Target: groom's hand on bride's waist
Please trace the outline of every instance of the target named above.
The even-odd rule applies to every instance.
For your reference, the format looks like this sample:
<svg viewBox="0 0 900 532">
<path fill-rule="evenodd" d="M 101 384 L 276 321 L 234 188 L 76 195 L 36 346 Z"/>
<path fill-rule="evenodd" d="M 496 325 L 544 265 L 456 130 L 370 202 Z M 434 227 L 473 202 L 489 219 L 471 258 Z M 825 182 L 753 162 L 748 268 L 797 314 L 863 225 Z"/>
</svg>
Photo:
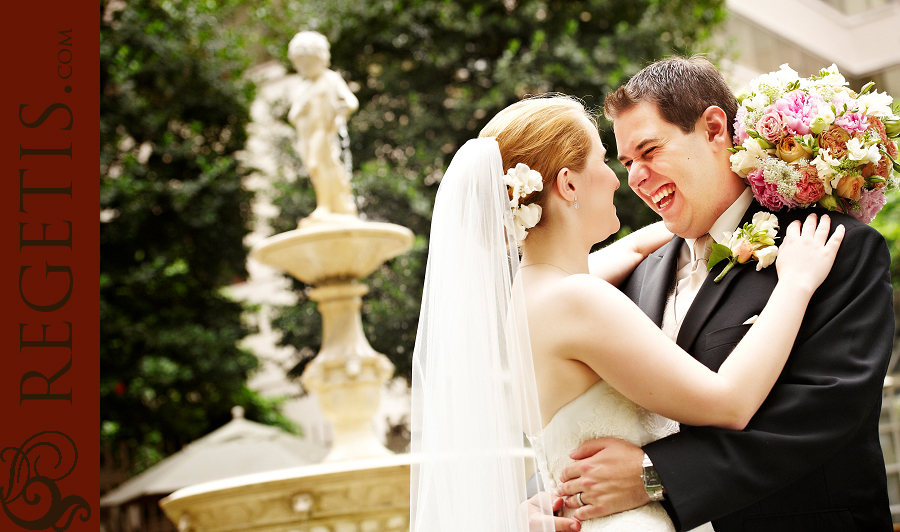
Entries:
<svg viewBox="0 0 900 532">
<path fill-rule="evenodd" d="M 610 515 L 642 506 L 650 500 L 641 479 L 644 452 L 641 448 L 616 438 L 600 438 L 585 442 L 569 455 L 574 461 L 563 468 L 557 493 L 562 497 L 566 497 L 566 507 L 576 508 L 575 517 L 582 521 L 589 519 Z M 576 495 L 581 492 L 580 502 Z"/>
<path fill-rule="evenodd" d="M 562 498 L 554 498 L 547 492 L 540 492 L 523 503 L 529 532 L 546 532 L 550 530 L 557 532 L 577 532 L 581 530 L 581 523 L 576 520 L 559 516 L 559 512 L 563 506 Z"/>
</svg>

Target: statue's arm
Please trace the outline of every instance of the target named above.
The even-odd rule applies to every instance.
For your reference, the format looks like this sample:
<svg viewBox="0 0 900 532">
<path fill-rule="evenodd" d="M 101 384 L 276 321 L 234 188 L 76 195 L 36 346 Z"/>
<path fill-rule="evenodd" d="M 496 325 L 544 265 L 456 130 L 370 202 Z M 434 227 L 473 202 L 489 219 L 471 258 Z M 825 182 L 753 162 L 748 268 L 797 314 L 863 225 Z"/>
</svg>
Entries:
<svg viewBox="0 0 900 532">
<path fill-rule="evenodd" d="M 332 75 L 336 98 L 335 107 L 337 114 L 341 116 L 345 119 L 359 108 L 359 102 L 341 75 L 334 71 L 330 71 Z"/>
</svg>

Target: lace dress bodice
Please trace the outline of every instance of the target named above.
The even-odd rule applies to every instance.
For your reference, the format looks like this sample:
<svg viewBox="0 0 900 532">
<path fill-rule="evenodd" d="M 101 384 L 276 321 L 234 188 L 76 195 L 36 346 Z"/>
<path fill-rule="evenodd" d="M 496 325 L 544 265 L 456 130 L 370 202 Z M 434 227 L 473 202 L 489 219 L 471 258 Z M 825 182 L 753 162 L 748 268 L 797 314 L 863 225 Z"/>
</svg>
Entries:
<svg viewBox="0 0 900 532">
<path fill-rule="evenodd" d="M 598 381 L 582 394 L 561 408 L 537 436 L 529 438 L 534 449 L 545 488 L 554 493 L 562 470 L 571 460 L 567 454 L 587 440 L 602 437 L 616 437 L 638 446 L 643 445 L 679 431 L 678 423 L 648 411 L 624 397 L 604 381 Z M 639 508 L 607 517 L 585 521 L 582 527 L 582 532 L 674 532 L 674 528 L 666 512 L 659 503 L 650 503 Z M 564 514 L 570 518 L 574 510 L 566 509 Z"/>
</svg>

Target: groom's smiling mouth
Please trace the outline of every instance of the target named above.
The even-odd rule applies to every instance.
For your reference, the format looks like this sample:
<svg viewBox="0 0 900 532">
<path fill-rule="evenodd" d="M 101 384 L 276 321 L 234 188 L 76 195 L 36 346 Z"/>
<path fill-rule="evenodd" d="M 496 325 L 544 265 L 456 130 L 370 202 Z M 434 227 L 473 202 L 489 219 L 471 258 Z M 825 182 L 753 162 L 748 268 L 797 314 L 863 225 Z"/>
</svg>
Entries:
<svg viewBox="0 0 900 532">
<path fill-rule="evenodd" d="M 653 194 L 650 197 L 651 201 L 655 204 L 658 211 L 664 210 L 668 206 L 670 205 L 674 198 L 673 196 L 675 189 L 674 184 L 667 184 L 660 188 Z"/>
</svg>

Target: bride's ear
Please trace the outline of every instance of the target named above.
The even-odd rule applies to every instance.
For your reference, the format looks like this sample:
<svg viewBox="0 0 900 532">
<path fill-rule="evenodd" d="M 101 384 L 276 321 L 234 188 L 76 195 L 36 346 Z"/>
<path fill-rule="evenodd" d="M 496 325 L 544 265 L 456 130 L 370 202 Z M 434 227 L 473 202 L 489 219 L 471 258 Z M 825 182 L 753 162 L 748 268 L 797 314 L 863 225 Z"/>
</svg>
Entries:
<svg viewBox="0 0 900 532">
<path fill-rule="evenodd" d="M 574 181 L 575 175 L 567 167 L 563 167 L 558 173 L 554 184 L 555 190 L 564 201 L 569 202 L 573 202 L 576 195 L 576 187 Z"/>
</svg>

